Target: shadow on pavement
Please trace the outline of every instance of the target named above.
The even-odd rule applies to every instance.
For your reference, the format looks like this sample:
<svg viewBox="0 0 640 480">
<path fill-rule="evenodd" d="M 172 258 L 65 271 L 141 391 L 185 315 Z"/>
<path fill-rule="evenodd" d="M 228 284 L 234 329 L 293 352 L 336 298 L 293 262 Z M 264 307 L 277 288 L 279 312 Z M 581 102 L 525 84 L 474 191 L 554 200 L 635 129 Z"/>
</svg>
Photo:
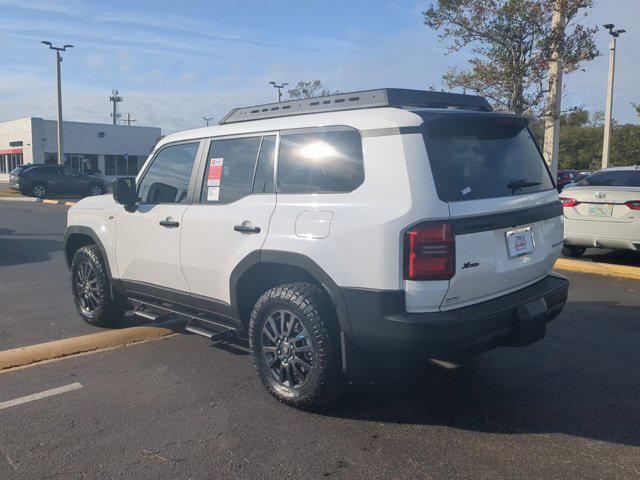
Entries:
<svg viewBox="0 0 640 480">
<path fill-rule="evenodd" d="M 17 239 L 0 239 L 0 267 L 7 266 L 41 262 L 51 260 L 50 253 L 61 251 L 62 246 L 62 242 L 58 240 L 44 239 L 16 238 Z"/>
<path fill-rule="evenodd" d="M 615 304 L 606 305 L 608 315 L 601 318 L 601 324 L 584 324 L 580 314 L 581 309 L 594 304 L 577 301 L 567 317 L 560 316 L 549 328 L 547 338 L 537 344 L 520 349 L 502 348 L 471 359 L 458 369 L 447 370 L 428 361 L 376 361 L 375 373 L 367 385 L 351 385 L 345 399 L 322 414 L 343 418 L 399 424 L 439 425 L 478 432 L 504 434 L 537 434 L 558 433 L 640 447 L 640 407 L 640 317 L 636 309 Z M 611 336 L 610 331 L 622 332 Z"/>
</svg>

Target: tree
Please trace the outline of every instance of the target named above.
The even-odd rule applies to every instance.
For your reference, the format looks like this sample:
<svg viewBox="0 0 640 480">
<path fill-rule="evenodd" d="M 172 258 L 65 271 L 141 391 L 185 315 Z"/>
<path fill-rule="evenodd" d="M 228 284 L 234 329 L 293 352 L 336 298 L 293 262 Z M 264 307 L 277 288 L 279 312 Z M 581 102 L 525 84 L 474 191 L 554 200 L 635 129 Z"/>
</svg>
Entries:
<svg viewBox="0 0 640 480">
<path fill-rule="evenodd" d="M 292 99 L 300 99 L 317 97 L 343 93 L 337 90 L 334 91 L 326 90 L 321 80 L 314 80 L 312 81 L 299 81 L 292 90 L 288 90 L 289 98 Z"/>
<path fill-rule="evenodd" d="M 468 62 L 468 69 L 461 69 L 453 65 L 442 77 L 449 90 L 461 87 L 487 97 L 496 109 L 518 114 L 540 114 L 549 86 L 549 64 L 558 45 L 562 45 L 560 53 L 563 72 L 570 72 L 578 69 L 581 63 L 596 58 L 599 54 L 594 41 L 595 27 L 591 28 L 580 23 L 579 19 L 594 4 L 594 0 L 563 0 L 564 15 L 562 28 L 552 28 L 552 17 L 557 0 L 440 0 L 423 13 L 425 25 L 439 32 L 439 39 L 449 42 L 448 53 L 454 53 L 470 46 L 473 57 Z"/>
<path fill-rule="evenodd" d="M 639 121 L 640 121 L 640 105 L 633 103 L 631 104 L 635 111 Z"/>
</svg>

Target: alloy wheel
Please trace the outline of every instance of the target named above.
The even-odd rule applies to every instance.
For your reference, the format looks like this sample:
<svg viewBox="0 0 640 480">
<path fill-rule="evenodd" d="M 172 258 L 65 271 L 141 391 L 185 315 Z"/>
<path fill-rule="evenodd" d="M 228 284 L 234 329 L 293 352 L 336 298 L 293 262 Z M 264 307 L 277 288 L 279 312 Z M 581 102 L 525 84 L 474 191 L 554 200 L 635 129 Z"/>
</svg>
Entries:
<svg viewBox="0 0 640 480">
<path fill-rule="evenodd" d="M 99 185 L 95 185 L 91 187 L 90 192 L 91 195 L 94 196 L 102 195 L 103 192 L 102 187 L 98 186 Z"/>
<path fill-rule="evenodd" d="M 262 328 L 262 354 L 268 368 L 274 378 L 284 386 L 297 389 L 305 385 L 313 369 L 314 361 L 314 348 L 304 326 L 298 317 L 291 312 L 284 310 L 277 310 L 268 316 Z"/>
<path fill-rule="evenodd" d="M 92 265 L 88 262 L 83 262 L 78 265 L 74 278 L 76 295 L 80 303 L 80 306 L 84 314 L 90 314 L 96 310 L 100 305 L 98 281 L 97 275 Z"/>
<path fill-rule="evenodd" d="M 42 197 L 44 196 L 46 191 L 44 187 L 41 185 L 36 185 L 35 187 L 34 185 L 33 191 L 34 195 L 38 197 Z"/>
</svg>

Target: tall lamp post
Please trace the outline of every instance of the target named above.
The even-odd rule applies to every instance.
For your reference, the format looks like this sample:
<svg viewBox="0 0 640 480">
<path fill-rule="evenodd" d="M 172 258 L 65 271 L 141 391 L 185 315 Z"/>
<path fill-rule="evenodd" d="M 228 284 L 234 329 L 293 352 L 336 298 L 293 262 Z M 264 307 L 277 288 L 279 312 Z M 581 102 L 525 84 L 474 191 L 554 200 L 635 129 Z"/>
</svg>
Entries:
<svg viewBox="0 0 640 480">
<path fill-rule="evenodd" d="M 611 140 L 612 116 L 613 98 L 616 48 L 616 41 L 621 33 L 625 33 L 625 29 L 614 30 L 614 24 L 606 24 L 602 26 L 610 31 L 608 32 L 612 37 L 609 47 L 610 51 L 609 70 L 606 109 L 605 114 L 604 137 L 603 143 L 602 162 L 602 169 L 607 168 L 609 163 Z"/>
<path fill-rule="evenodd" d="M 282 83 L 279 85 L 274 81 L 270 81 L 272 82 L 268 82 L 275 88 L 278 90 L 278 102 L 281 102 L 282 100 L 282 89 L 286 86 L 290 84 L 288 83 Z"/>
<path fill-rule="evenodd" d="M 45 41 L 40 42 L 49 47 L 49 49 L 56 51 L 57 67 L 57 97 L 58 111 L 57 132 L 58 154 L 58 164 L 60 165 L 64 164 L 63 133 L 62 103 L 61 84 L 61 65 L 62 59 L 61 52 L 66 51 L 67 48 L 73 48 L 73 45 L 67 44 L 61 47 L 53 46 L 51 42 Z"/>
</svg>

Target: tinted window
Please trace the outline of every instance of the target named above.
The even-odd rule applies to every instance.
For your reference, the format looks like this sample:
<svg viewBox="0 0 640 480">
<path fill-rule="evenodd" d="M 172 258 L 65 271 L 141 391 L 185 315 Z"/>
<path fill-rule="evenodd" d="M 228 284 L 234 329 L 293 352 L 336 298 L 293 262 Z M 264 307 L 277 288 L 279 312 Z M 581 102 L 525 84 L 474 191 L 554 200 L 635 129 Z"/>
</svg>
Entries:
<svg viewBox="0 0 640 480">
<path fill-rule="evenodd" d="M 68 167 L 63 167 L 62 170 L 63 175 L 70 176 L 81 176 L 81 174 L 75 170 L 72 169 Z"/>
<path fill-rule="evenodd" d="M 341 127 L 331 127 L 319 129 L 287 132 L 281 134 L 280 147 L 278 163 L 278 191 L 286 193 L 351 192 L 364 181 L 364 174 L 361 137 L 357 130 Z"/>
<path fill-rule="evenodd" d="M 264 136 L 262 142 L 259 154 L 255 175 L 253 187 L 253 193 L 274 193 L 274 172 L 275 154 L 276 136 Z"/>
<path fill-rule="evenodd" d="M 138 191 L 139 201 L 146 203 L 179 203 L 185 200 L 187 195 L 189 182 L 199 143 L 189 143 L 165 147 L 156 155 L 140 183 Z"/>
<path fill-rule="evenodd" d="M 201 202 L 210 202 L 229 203 L 251 194 L 255 168 L 262 137 L 251 137 L 217 140 L 212 141 L 207 161 L 203 183 Z"/>
<path fill-rule="evenodd" d="M 442 114 L 415 112 L 422 116 L 425 121 L 424 133 L 426 146 L 438 194 L 441 200 L 448 201 L 472 200 L 527 194 L 553 189 L 553 185 L 544 161 L 527 127 L 527 119 L 495 115 L 452 113 Z"/>
<path fill-rule="evenodd" d="M 58 167 L 55 167 L 52 166 L 48 167 L 34 167 L 25 171 L 25 173 L 36 174 L 41 175 L 39 174 L 52 175 L 58 175 L 59 171 Z"/>
<path fill-rule="evenodd" d="M 636 170 L 620 170 L 602 171 L 596 172 L 585 178 L 578 183 L 578 185 L 593 186 L 625 186 L 640 187 L 640 169 Z"/>
</svg>

